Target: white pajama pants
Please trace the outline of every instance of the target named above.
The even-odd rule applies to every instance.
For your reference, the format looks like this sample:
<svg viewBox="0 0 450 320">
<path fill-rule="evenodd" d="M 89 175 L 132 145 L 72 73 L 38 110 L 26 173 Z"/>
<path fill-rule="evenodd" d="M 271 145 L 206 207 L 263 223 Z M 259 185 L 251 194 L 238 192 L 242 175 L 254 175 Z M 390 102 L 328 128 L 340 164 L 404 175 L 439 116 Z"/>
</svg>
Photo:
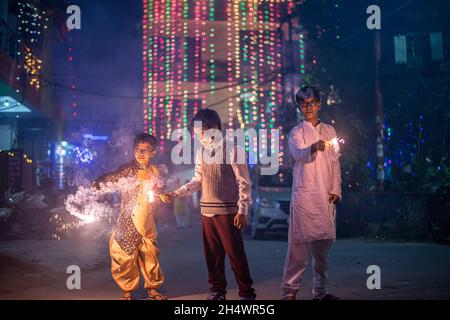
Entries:
<svg viewBox="0 0 450 320">
<path fill-rule="evenodd" d="M 327 276 L 326 271 L 328 254 L 334 239 L 329 239 L 302 243 L 289 243 L 285 264 L 283 277 L 282 292 L 283 296 L 291 295 L 295 295 L 299 289 L 304 274 L 307 268 L 310 256 L 312 257 L 313 263 L 313 288 L 312 292 L 314 298 L 323 298 L 327 293 Z"/>
</svg>

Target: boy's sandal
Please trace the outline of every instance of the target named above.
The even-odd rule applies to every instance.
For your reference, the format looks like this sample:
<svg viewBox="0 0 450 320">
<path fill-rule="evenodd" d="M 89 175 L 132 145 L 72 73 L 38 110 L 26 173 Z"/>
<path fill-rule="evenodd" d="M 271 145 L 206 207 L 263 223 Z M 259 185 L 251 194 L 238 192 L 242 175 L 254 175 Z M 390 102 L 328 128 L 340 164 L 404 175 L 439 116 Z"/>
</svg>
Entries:
<svg viewBox="0 0 450 320">
<path fill-rule="evenodd" d="M 153 294 L 152 295 L 149 291 L 148 294 L 147 300 L 168 300 L 168 297 L 157 292 Z"/>
<path fill-rule="evenodd" d="M 133 300 L 131 293 L 123 293 L 119 300 Z"/>
</svg>

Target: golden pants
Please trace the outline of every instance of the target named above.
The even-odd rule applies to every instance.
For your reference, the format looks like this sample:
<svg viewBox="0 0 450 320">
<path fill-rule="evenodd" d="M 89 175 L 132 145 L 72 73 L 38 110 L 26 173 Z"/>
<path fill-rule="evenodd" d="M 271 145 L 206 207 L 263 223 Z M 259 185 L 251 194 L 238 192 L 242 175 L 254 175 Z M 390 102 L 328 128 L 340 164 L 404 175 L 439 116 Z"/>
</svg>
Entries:
<svg viewBox="0 0 450 320">
<path fill-rule="evenodd" d="M 111 272 L 113 278 L 122 291 L 129 292 L 138 289 L 139 285 L 139 269 L 142 274 L 144 279 L 144 287 L 147 289 L 158 289 L 164 281 L 164 274 L 161 268 L 158 260 L 159 250 L 156 245 L 156 241 L 152 239 L 143 237 L 141 242 L 133 253 L 129 256 L 123 251 L 118 243 L 114 239 L 114 231 L 110 239 Z"/>
</svg>

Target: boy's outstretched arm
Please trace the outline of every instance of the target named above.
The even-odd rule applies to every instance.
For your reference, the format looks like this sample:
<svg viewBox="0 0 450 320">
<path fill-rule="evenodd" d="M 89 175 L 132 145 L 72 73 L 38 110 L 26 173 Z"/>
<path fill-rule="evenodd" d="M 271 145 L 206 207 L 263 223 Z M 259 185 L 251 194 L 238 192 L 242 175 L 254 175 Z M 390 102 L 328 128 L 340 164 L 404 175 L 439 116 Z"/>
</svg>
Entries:
<svg viewBox="0 0 450 320">
<path fill-rule="evenodd" d="M 121 177 L 126 177 L 129 166 L 127 165 L 123 165 L 114 171 L 104 174 L 96 179 L 93 183 L 93 187 L 98 190 L 100 190 L 102 186 L 103 185 L 107 184 L 109 182 L 114 183 L 118 181 Z"/>
<path fill-rule="evenodd" d="M 201 150 L 198 150 L 196 157 L 196 160 L 193 178 L 187 183 L 182 186 L 176 190 L 172 192 L 161 195 L 161 200 L 166 203 L 172 202 L 175 198 L 179 197 L 183 197 L 191 194 L 197 191 L 201 190 L 201 182 L 202 178 L 201 165 Z"/>
<path fill-rule="evenodd" d="M 323 151 L 325 148 L 324 142 L 320 141 L 316 143 L 308 146 L 304 140 L 303 133 L 303 129 L 297 127 L 292 129 L 289 135 L 289 149 L 295 161 L 303 163 L 309 163 L 314 161 L 316 157 L 318 151 Z"/>
</svg>

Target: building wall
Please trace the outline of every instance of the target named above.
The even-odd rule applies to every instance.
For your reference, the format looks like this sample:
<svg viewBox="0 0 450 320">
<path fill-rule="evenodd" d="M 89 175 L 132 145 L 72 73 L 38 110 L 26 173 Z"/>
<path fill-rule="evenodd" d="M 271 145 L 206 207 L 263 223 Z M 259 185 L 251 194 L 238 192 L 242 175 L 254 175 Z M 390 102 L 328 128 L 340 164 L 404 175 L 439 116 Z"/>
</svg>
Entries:
<svg viewBox="0 0 450 320">
<path fill-rule="evenodd" d="M 57 0 L 51 1 L 6 1 L 0 0 L 0 41 L 0 96 L 10 96 L 27 107 L 32 112 L 22 113 L 2 113 L 0 107 L 0 125 L 11 133 L 9 141 L 2 141 L 2 145 L 11 149 L 15 149 L 17 154 L 21 152 L 28 159 L 33 159 L 27 166 L 28 170 L 35 169 L 37 165 L 49 162 L 48 151 L 50 143 L 61 138 L 63 120 L 62 105 L 57 102 L 53 95 L 55 88 L 52 84 L 53 49 L 55 42 L 60 40 L 58 33 L 60 12 L 52 6 L 62 2 Z M 40 36 L 36 38 L 23 30 L 23 23 L 25 15 L 18 10 L 26 3 L 33 3 L 38 7 L 43 17 L 48 18 L 41 21 L 45 24 L 40 31 Z M 39 59 L 42 63 L 38 79 L 40 84 L 32 83 L 32 76 L 25 71 L 27 47 L 35 59 Z M 34 182 L 24 181 L 28 189 Z M 2 172 L 1 179 L 7 179 Z M 31 171 L 27 172 L 27 176 L 31 175 Z M 22 31 L 18 28 L 22 25 Z"/>
</svg>

